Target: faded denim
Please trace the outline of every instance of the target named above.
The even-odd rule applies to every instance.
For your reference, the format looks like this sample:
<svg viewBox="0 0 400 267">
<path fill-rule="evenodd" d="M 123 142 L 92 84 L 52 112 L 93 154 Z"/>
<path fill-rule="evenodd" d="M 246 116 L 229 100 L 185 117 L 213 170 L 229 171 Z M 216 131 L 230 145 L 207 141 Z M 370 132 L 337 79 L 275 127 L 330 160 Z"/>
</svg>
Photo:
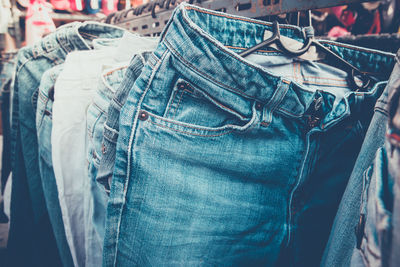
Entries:
<svg viewBox="0 0 400 267">
<path fill-rule="evenodd" d="M 357 235 L 355 232 L 356 227 L 360 219 L 360 207 L 363 188 L 363 181 L 364 173 L 374 161 L 375 155 L 378 148 L 382 147 L 385 141 L 385 137 L 388 114 L 387 110 L 388 94 L 388 87 L 386 87 L 383 93 L 376 103 L 374 110 L 374 114 L 365 137 L 359 154 L 355 163 L 336 215 L 332 228 L 328 243 L 325 250 L 323 258 L 321 262 L 321 266 L 349 266 L 357 240 Z"/>
<path fill-rule="evenodd" d="M 87 151 L 88 171 L 90 183 L 90 191 L 92 196 L 93 206 L 93 212 L 92 216 L 94 226 L 101 241 L 101 245 L 104 237 L 104 228 L 108 196 L 96 181 L 96 177 L 104 149 L 102 143 L 104 128 L 104 124 L 107 118 L 107 112 L 111 100 L 124 76 L 127 66 L 123 65 L 112 69 L 104 71 L 98 84 L 94 98 L 87 111 L 87 126 L 88 146 Z"/>
<path fill-rule="evenodd" d="M 399 249 L 400 251 L 400 167 L 399 169 L 400 163 L 400 49 L 399 49 L 396 56 L 397 63 L 392 73 L 388 87 L 390 86 L 390 95 L 391 95 L 389 103 L 390 108 L 389 111 L 389 127 L 388 138 L 390 145 L 390 152 L 388 156 L 389 175 L 395 180 L 394 191 L 394 199 L 392 221 L 392 228 L 391 249 L 385 248 L 384 249 L 390 250 L 390 261 L 389 266 L 393 267 L 400 266 Z"/>
<path fill-rule="evenodd" d="M 66 237 L 58 195 L 58 191 L 52 164 L 51 153 L 52 106 L 54 99 L 54 85 L 59 74 L 63 68 L 63 64 L 54 67 L 46 71 L 42 76 L 40 84 L 36 115 L 36 124 L 39 152 L 39 167 L 41 175 L 42 185 L 47 208 L 51 224 L 57 244 L 58 250 L 64 266 L 74 266 L 69 246 Z"/>
<path fill-rule="evenodd" d="M 354 248 L 350 266 L 388 266 L 390 251 L 390 239 L 392 223 L 393 197 L 393 178 L 388 174 L 387 155 L 387 150 L 383 147 L 378 149 L 373 165 L 364 172 L 363 179 L 363 188 L 361 200 L 360 215 L 360 225 L 362 233 L 359 242 L 355 248 Z"/>
<path fill-rule="evenodd" d="M 139 76 L 150 53 L 142 53 L 144 54 L 134 56 L 125 72 L 125 76 L 110 102 L 108 110 L 108 115 L 104 125 L 102 144 L 102 154 L 96 179 L 100 186 L 102 186 L 107 194 L 109 194 L 113 170 L 114 168 L 116 152 L 116 146 L 119 133 L 119 121 L 121 108 L 125 103 L 129 93 L 136 80 Z M 103 235 L 104 237 L 104 230 Z"/>
<path fill-rule="evenodd" d="M 373 106 L 385 87 L 387 77 L 393 67 L 393 55 L 331 42 L 322 42 L 340 56 L 368 72 L 377 73 L 381 80 L 366 92 L 356 92 L 347 86 L 345 72 L 323 64 L 308 62 L 298 62 L 273 51 L 260 52 L 257 58 L 275 60 L 275 65 L 263 67 L 239 56 L 235 52 L 260 42 L 266 29 L 271 31 L 271 24 L 181 4 L 175 11 L 162 35 L 159 46 L 149 59 L 140 76 L 136 81 L 121 112 L 117 152 L 107 213 L 106 232 L 103 256 L 103 266 L 151 266 L 201 265 L 226 266 L 238 265 L 257 266 L 271 266 L 277 264 L 288 266 L 318 266 L 341 196 L 359 151 L 367 127 L 372 116 Z M 301 30 L 291 25 L 283 25 L 281 33 L 303 42 Z M 299 80 L 289 76 L 300 67 Z"/>
<path fill-rule="evenodd" d="M 42 74 L 53 66 L 63 63 L 66 55 L 71 51 L 91 49 L 92 40 L 98 37 L 109 38 L 121 37 L 124 31 L 116 27 L 94 22 L 87 22 L 83 23 L 72 23 L 61 27 L 54 33 L 47 36 L 33 46 L 20 49 L 18 53 L 16 77 L 14 87 L 12 119 L 11 150 L 11 158 L 13 175 L 10 230 L 8 250 L 11 259 L 10 266 L 16 265 L 21 266 L 57 266 L 61 264 L 58 256 L 57 247 L 51 229 L 44 197 L 39 168 L 38 146 L 37 141 L 35 116 L 39 85 Z"/>
<path fill-rule="evenodd" d="M 380 265 L 387 266 L 390 248 L 389 234 L 384 232 L 390 232 L 391 224 L 383 221 L 390 221 L 393 197 L 392 175 L 388 174 L 387 152 L 384 148 L 389 112 L 388 101 L 394 90 L 399 84 L 399 64 L 396 64 L 383 94 L 378 100 L 374 109 L 375 113 L 368 130 L 362 147 L 337 213 L 328 244 L 320 266 L 370 266 Z M 368 192 L 369 183 L 373 184 Z M 355 249 L 362 246 L 362 250 Z M 380 253 L 379 247 L 384 252 Z M 374 253 L 367 253 L 373 251 Z"/>
</svg>

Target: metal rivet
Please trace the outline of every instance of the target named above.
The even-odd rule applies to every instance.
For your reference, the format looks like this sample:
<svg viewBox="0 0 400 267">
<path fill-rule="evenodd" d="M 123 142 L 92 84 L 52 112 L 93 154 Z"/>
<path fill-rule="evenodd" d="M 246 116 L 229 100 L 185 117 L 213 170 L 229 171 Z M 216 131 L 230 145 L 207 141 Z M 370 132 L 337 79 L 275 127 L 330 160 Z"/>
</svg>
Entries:
<svg viewBox="0 0 400 267">
<path fill-rule="evenodd" d="M 144 121 L 148 119 L 149 115 L 146 111 L 141 111 L 139 115 L 139 120 L 140 120 Z"/>
<path fill-rule="evenodd" d="M 177 86 L 178 86 L 178 88 L 182 90 L 186 88 L 186 83 L 182 82 L 179 82 Z"/>
<path fill-rule="evenodd" d="M 97 159 L 97 157 L 95 151 L 93 151 L 92 154 L 93 158 L 96 159 Z"/>
<path fill-rule="evenodd" d="M 106 148 L 104 144 L 102 144 L 102 154 L 105 154 L 106 152 Z"/>
<path fill-rule="evenodd" d="M 44 112 L 45 113 L 43 114 L 48 116 L 52 114 L 47 110 L 45 110 Z"/>
<path fill-rule="evenodd" d="M 255 106 L 257 110 L 261 110 L 262 106 L 263 105 L 259 102 L 256 102 L 256 105 Z"/>
</svg>

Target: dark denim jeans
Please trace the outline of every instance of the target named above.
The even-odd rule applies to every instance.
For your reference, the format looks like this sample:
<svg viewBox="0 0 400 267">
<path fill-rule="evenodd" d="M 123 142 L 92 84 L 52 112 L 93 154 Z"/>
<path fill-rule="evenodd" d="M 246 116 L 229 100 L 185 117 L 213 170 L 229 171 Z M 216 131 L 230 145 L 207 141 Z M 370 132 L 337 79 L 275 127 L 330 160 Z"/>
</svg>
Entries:
<svg viewBox="0 0 400 267">
<path fill-rule="evenodd" d="M 14 87 L 11 142 L 11 156 L 13 176 L 10 231 L 8 249 L 11 260 L 9 266 L 60 266 L 60 261 L 46 206 L 39 167 L 38 145 L 35 118 L 39 84 L 44 72 L 54 66 L 63 63 L 66 55 L 71 51 L 92 49 L 92 40 L 99 37 L 108 38 L 122 37 L 124 30 L 116 27 L 94 22 L 86 22 L 84 23 L 72 23 L 59 28 L 56 32 L 47 36 L 33 46 L 23 48 L 18 52 L 16 77 Z M 64 260 L 69 263 L 69 258 Z"/>
<path fill-rule="evenodd" d="M 181 4 L 175 11 L 164 32 L 157 50 L 151 55 L 140 76 L 136 81 L 121 112 L 116 158 L 108 207 L 103 262 L 105 266 L 213 265 L 218 266 L 270 266 L 281 263 L 285 266 L 318 266 L 342 194 L 355 162 L 376 101 L 383 91 L 394 62 L 393 55 L 331 42 L 322 42 L 342 57 L 366 71 L 378 74 L 383 79 L 365 92 L 354 92 L 346 82 L 346 73 L 322 64 L 307 62 L 296 62 L 274 52 L 261 51 L 251 57 L 271 62 L 264 67 L 242 58 L 235 53 L 262 41 L 265 30 L 271 30 L 271 24 Z M 284 24 L 280 33 L 304 42 L 300 28 Z"/>
<path fill-rule="evenodd" d="M 1 194 L 3 194 L 6 183 L 11 171 L 10 143 L 10 133 L 11 129 L 10 120 L 10 101 L 13 78 L 15 71 L 16 53 L 7 53 L 1 55 L 0 70 L 0 99 L 2 128 L 3 140 L 2 151 L 1 174 Z"/>
</svg>

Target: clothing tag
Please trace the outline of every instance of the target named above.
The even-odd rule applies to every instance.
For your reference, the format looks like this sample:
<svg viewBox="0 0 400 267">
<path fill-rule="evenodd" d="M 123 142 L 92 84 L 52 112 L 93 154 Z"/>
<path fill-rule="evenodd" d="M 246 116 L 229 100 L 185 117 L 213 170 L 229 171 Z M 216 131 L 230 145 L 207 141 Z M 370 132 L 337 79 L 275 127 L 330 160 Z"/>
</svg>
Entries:
<svg viewBox="0 0 400 267">
<path fill-rule="evenodd" d="M 311 46 L 308 51 L 297 57 L 306 60 L 312 61 L 316 61 L 321 60 L 325 58 L 324 54 L 317 51 L 315 46 Z M 281 35 L 280 39 L 281 39 L 282 43 L 287 47 L 294 50 L 297 50 L 303 47 L 303 43 L 302 43 L 298 41 Z M 272 37 L 273 33 L 273 32 L 265 30 L 264 33 L 263 39 L 264 41 Z M 280 51 L 281 51 L 279 47 L 275 44 L 268 45 Z"/>
</svg>

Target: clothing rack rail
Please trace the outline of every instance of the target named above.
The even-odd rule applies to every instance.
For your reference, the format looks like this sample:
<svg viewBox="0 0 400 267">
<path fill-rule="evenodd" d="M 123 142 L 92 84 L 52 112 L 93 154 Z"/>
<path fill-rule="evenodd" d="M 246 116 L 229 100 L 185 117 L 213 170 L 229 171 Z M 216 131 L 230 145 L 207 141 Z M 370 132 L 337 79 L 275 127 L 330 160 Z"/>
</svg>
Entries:
<svg viewBox="0 0 400 267">
<path fill-rule="evenodd" d="M 209 0 L 205 1 L 201 0 L 188 0 L 189 3 L 212 10 L 224 12 L 229 14 L 253 18 L 259 18 L 273 15 L 317 9 L 354 3 L 367 2 L 371 0 L 280 0 Z M 126 10 L 117 12 L 110 15 L 101 21 L 123 27 L 146 36 L 155 36 L 159 35 L 171 16 L 173 9 L 183 0 L 155 0 L 146 4 Z"/>
</svg>

